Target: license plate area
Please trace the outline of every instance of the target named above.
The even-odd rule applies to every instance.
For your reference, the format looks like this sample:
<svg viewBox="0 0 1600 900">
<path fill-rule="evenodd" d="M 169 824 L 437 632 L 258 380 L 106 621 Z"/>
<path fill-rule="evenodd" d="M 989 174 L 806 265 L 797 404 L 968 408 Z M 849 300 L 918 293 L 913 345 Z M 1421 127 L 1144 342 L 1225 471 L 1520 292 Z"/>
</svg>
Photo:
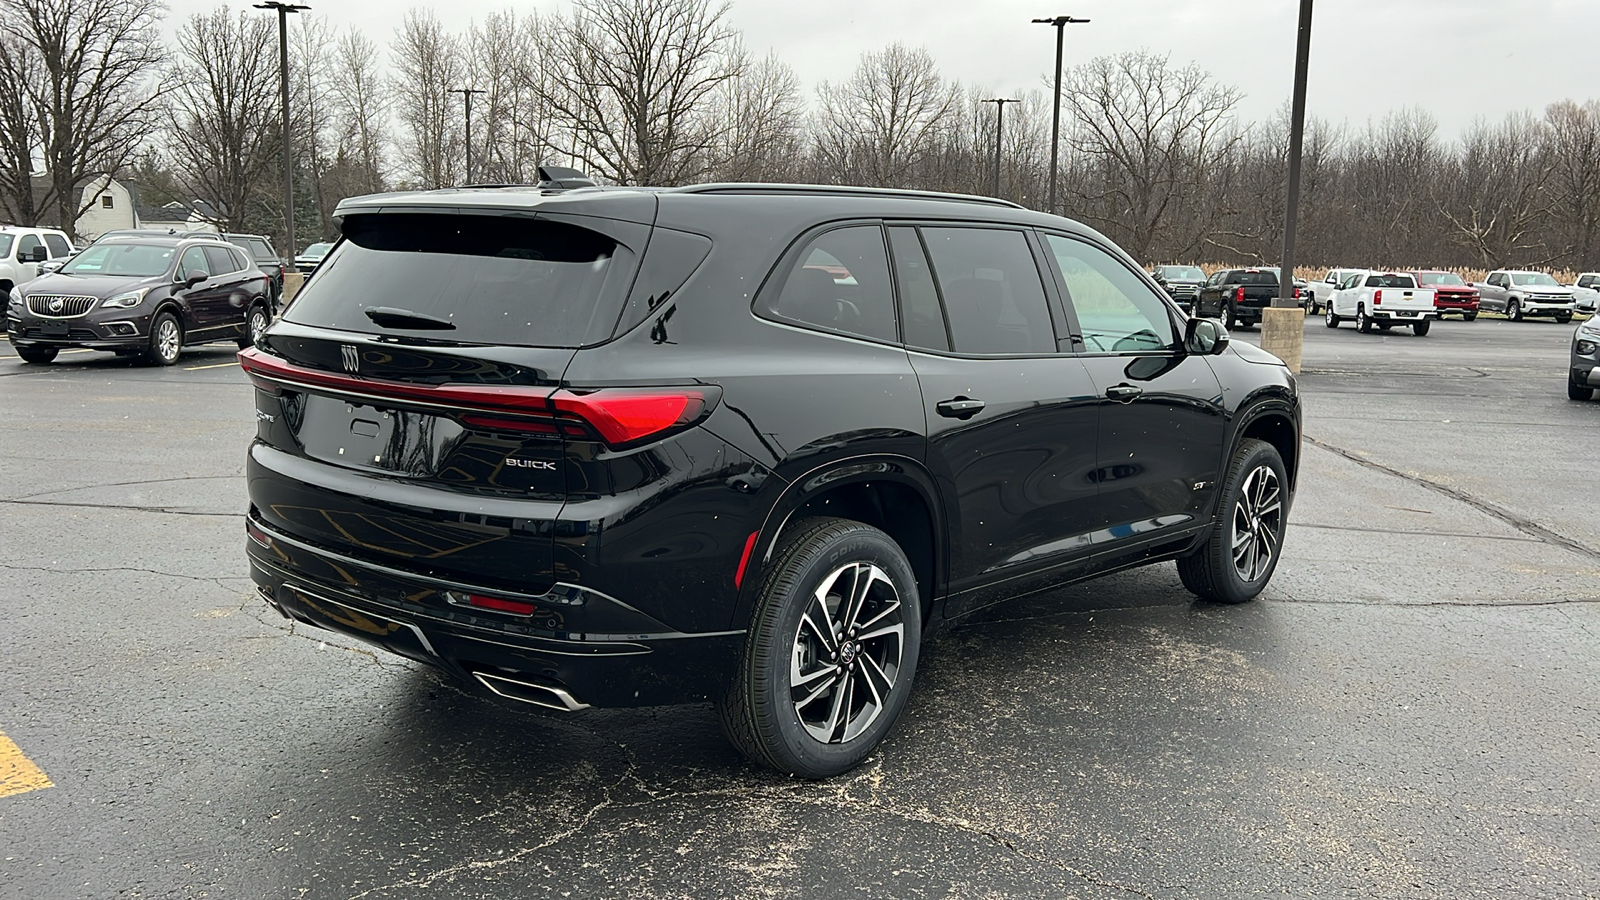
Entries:
<svg viewBox="0 0 1600 900">
<path fill-rule="evenodd" d="M 66 338 L 69 334 L 69 325 L 66 321 L 44 320 L 41 325 L 41 333 L 43 337 L 62 338 Z"/>
<path fill-rule="evenodd" d="M 305 454 L 318 460 L 347 467 L 398 473 L 418 477 L 437 476 L 441 462 L 462 438 L 466 431 L 454 419 L 420 412 L 381 407 L 309 393 L 305 398 L 297 435 Z"/>
</svg>

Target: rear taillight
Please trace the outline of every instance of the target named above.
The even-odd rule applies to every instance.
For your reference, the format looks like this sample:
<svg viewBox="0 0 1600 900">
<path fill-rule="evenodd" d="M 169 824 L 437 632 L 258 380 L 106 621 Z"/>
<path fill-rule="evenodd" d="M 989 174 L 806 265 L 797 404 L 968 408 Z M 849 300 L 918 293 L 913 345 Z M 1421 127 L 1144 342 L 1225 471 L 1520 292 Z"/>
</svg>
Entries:
<svg viewBox="0 0 1600 900">
<path fill-rule="evenodd" d="M 555 435 L 600 440 L 614 448 L 656 439 L 699 422 L 715 405 L 721 390 L 714 386 L 633 388 L 559 389 L 526 386 L 426 385 L 358 377 L 302 367 L 252 348 L 238 353 L 241 366 L 257 385 L 267 390 L 301 387 L 319 388 L 357 397 L 407 402 L 438 408 L 469 426 L 513 434 Z"/>
<path fill-rule="evenodd" d="M 1301 290 L 1297 287 L 1293 289 L 1293 295 L 1294 299 L 1300 299 L 1301 295 Z"/>
<path fill-rule="evenodd" d="M 1382 289 L 1374 291 L 1374 305 L 1381 303 L 1382 297 Z"/>
<path fill-rule="evenodd" d="M 1236 287 L 1235 296 L 1235 300 L 1242 303 L 1245 298 L 1245 291 L 1243 286 Z"/>
</svg>

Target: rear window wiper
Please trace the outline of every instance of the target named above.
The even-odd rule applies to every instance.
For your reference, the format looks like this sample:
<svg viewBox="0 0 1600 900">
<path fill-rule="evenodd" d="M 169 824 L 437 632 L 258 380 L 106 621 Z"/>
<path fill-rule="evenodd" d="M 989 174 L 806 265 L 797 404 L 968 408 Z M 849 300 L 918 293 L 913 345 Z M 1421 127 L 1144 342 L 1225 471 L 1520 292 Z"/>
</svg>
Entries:
<svg viewBox="0 0 1600 900">
<path fill-rule="evenodd" d="M 420 330 L 454 330 L 457 325 L 447 320 L 404 309 L 387 307 L 372 307 L 364 310 L 365 315 L 379 327 Z"/>
</svg>

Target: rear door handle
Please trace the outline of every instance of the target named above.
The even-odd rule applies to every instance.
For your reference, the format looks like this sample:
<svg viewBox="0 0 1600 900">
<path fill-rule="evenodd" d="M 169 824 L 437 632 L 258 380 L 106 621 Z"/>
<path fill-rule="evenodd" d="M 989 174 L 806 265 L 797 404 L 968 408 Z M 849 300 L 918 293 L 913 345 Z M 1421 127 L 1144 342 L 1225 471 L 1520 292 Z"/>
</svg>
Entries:
<svg viewBox="0 0 1600 900">
<path fill-rule="evenodd" d="M 1112 386 L 1106 390 L 1106 397 L 1111 400 L 1127 403 L 1142 395 L 1143 391 L 1140 387 L 1124 384 Z"/>
<path fill-rule="evenodd" d="M 941 416 L 959 419 L 967 419 L 973 417 L 985 407 L 985 401 L 973 399 L 963 396 L 958 397 L 936 403 L 936 410 Z"/>
</svg>

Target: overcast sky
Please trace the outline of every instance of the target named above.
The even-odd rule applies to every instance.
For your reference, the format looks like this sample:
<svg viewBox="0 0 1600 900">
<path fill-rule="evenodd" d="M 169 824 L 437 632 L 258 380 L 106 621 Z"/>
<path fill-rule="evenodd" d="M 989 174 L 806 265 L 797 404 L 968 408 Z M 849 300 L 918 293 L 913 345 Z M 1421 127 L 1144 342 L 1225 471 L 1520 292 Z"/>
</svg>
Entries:
<svg viewBox="0 0 1600 900">
<path fill-rule="evenodd" d="M 1197 62 L 1220 81 L 1243 89 L 1239 115 L 1250 121 L 1269 116 L 1290 96 L 1297 0 L 772 0 L 733 0 L 729 17 L 758 55 L 770 49 L 795 68 L 811 100 L 817 82 L 847 77 L 862 53 L 897 41 L 931 50 L 945 75 L 1004 95 L 1045 85 L 1053 59 L 1053 28 L 1030 24 L 1030 18 L 1065 14 L 1093 19 L 1089 24 L 1068 26 L 1064 61 L 1068 66 L 1095 56 L 1143 48 L 1170 55 L 1175 64 Z M 1439 121 L 1441 137 L 1453 138 L 1478 115 L 1497 120 L 1510 110 L 1541 110 L 1551 101 L 1600 97 L 1593 44 L 1600 32 L 1600 3 L 1595 0 L 1321 0 L 1317 2 L 1308 93 L 1309 114 L 1358 127 L 1394 108 L 1417 105 Z M 301 0 L 339 29 L 354 25 L 386 45 L 404 8 L 421 5 L 463 31 L 468 21 L 502 9 L 554 11 L 567 3 L 476 0 L 408 4 L 405 0 Z M 173 22 L 217 7 L 217 0 L 169 0 Z M 227 0 L 229 8 L 248 8 L 249 2 Z"/>
</svg>

